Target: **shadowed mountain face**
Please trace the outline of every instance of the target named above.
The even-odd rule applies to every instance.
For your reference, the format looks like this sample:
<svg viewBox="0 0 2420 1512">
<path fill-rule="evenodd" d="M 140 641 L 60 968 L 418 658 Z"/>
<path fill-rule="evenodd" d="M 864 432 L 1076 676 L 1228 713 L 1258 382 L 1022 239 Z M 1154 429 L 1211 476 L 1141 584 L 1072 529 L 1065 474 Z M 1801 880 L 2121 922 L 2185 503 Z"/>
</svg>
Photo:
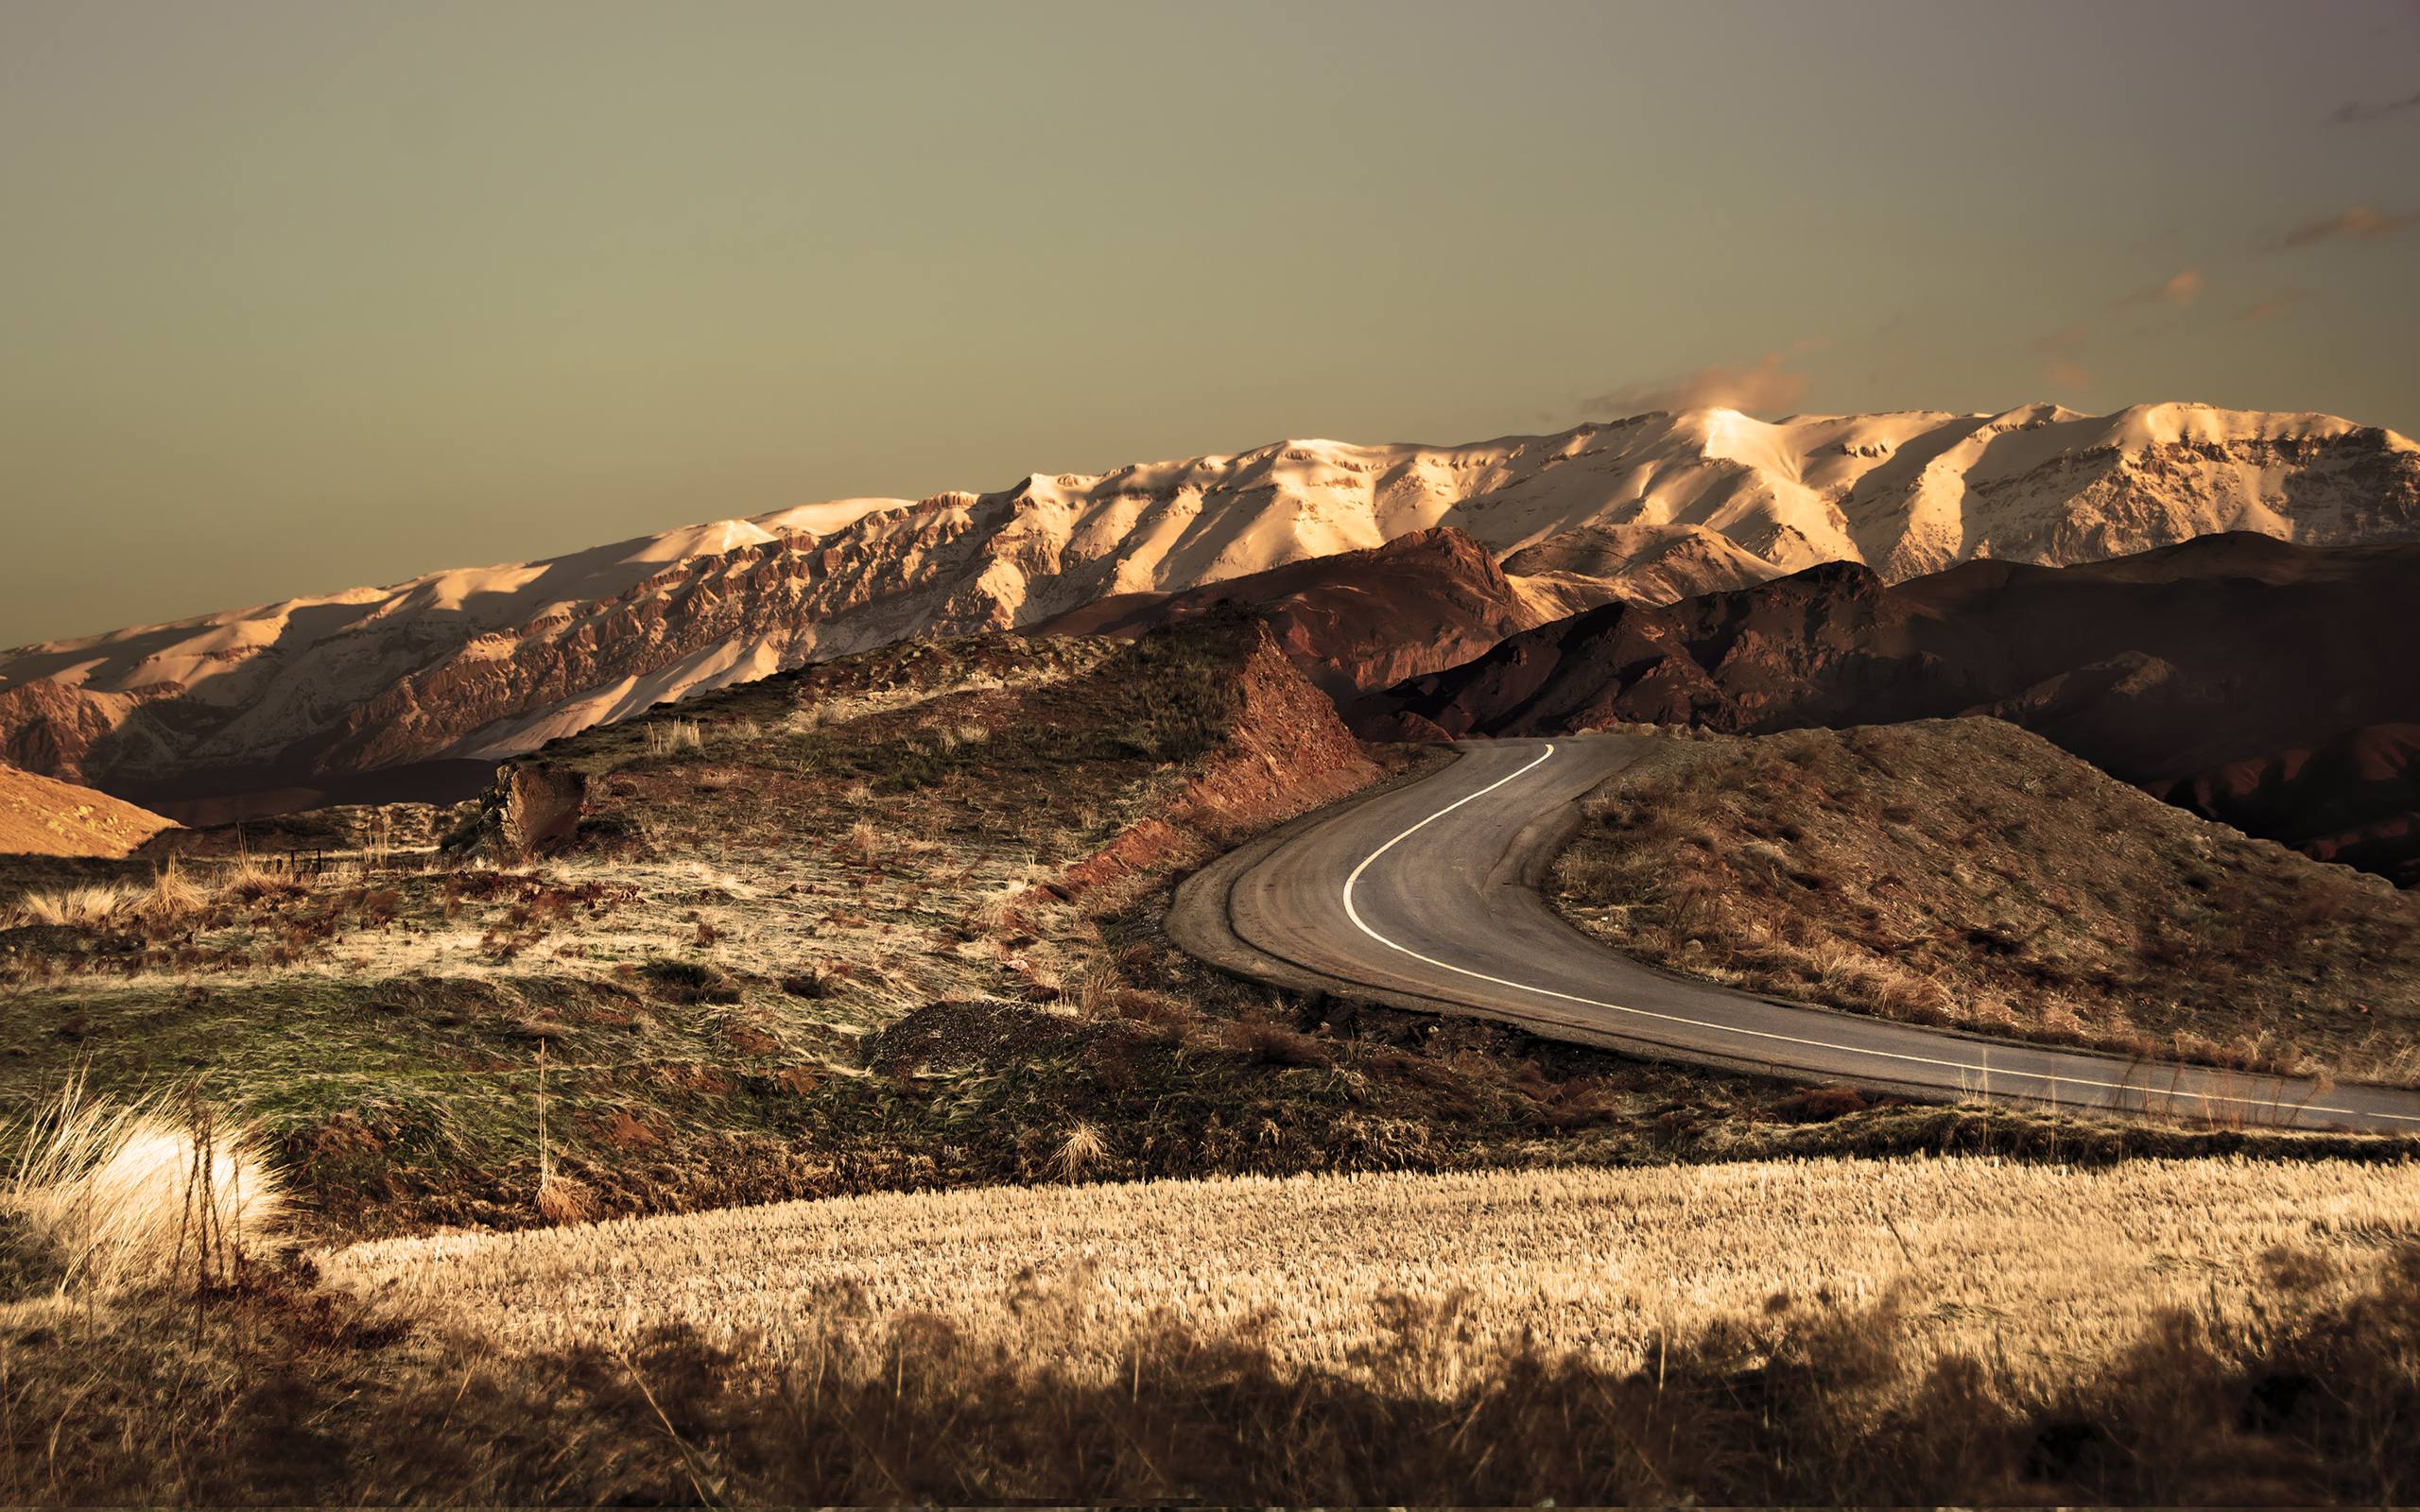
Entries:
<svg viewBox="0 0 2420 1512">
<path fill-rule="evenodd" d="M 2154 794 L 2202 816 L 2295 846 L 2319 859 L 2336 861 L 2386 874 L 2403 887 L 2420 886 L 2420 723 L 2363 727 L 2317 745 L 2232 763 L 2181 781 L 2150 784 Z"/>
<path fill-rule="evenodd" d="M 1833 563 L 1756 587 L 1658 607 L 1616 603 L 1513 637 L 1475 661 L 1357 700 L 1353 720 L 1365 735 L 1422 738 L 1559 733 L 1629 721 L 1694 724 L 1738 733 L 1990 713 L 2033 730 L 2112 772 L 2242 827 L 2393 875 L 2420 850 L 2411 816 L 2410 738 L 2390 728 L 2420 722 L 2420 659 L 2409 656 L 2410 607 L 2420 591 L 2420 546 L 2302 548 L 2256 536 L 2230 533 L 2100 564 L 2057 569 L 1978 561 L 1893 586 L 1858 564 Z"/>
<path fill-rule="evenodd" d="M 1243 606 L 1268 624 L 1287 654 L 1325 692 L 1341 701 L 1358 692 L 1467 661 L 1511 636 L 1610 599 L 1611 588 L 1586 577 L 1510 576 L 1484 547 L 1459 530 L 1443 527 L 1412 533 L 1376 548 L 1315 558 L 1181 593 L 1119 594 L 1036 626 L 1037 634 L 1103 634 L 1131 639 L 1164 625 L 1195 620 L 1223 606 Z"/>
</svg>

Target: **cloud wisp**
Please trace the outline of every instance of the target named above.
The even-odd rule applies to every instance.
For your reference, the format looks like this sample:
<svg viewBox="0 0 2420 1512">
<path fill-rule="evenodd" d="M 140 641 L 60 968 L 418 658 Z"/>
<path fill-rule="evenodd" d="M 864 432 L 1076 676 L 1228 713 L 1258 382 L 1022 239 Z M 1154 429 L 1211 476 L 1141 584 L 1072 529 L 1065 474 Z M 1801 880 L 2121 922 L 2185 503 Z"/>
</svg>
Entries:
<svg viewBox="0 0 2420 1512">
<path fill-rule="evenodd" d="M 2043 380 L 2054 387 L 2075 390 L 2090 388 L 2092 373 L 2080 358 L 2089 331 L 2083 323 L 2077 323 L 2040 338 L 2032 344 L 2032 352 L 2047 360 L 2042 370 Z"/>
<path fill-rule="evenodd" d="M 1768 352 L 1750 363 L 1711 366 L 1663 383 L 1631 385 L 1582 400 L 1581 409 L 1591 418 L 1611 419 L 1657 410 L 1674 411 L 1714 407 L 1730 408 L 1751 413 L 1777 415 L 1793 411 L 1808 388 L 1808 377 L 1786 366 L 1810 345 L 1805 343 Z"/>
<path fill-rule="evenodd" d="M 2160 283 L 2136 291 L 2116 301 L 2112 308 L 2121 309 L 2164 303 L 2185 306 L 2193 302 L 2202 292 L 2206 281 L 2202 269 L 2198 265 L 2187 266 Z"/>
<path fill-rule="evenodd" d="M 2291 230 L 2275 244 L 2278 250 L 2298 249 L 2340 240 L 2382 240 L 2420 224 L 2420 215 L 2381 212 L 2369 205 L 2356 205 L 2338 215 L 2313 219 Z"/>
<path fill-rule="evenodd" d="M 2350 101 L 2339 107 L 2330 116 L 2330 121 L 2340 125 L 2361 125 L 2406 114 L 2420 114 L 2420 91 L 2399 99 L 2378 103 Z"/>
<path fill-rule="evenodd" d="M 2299 288 L 2287 288 L 2243 308 L 2236 318 L 2239 323 L 2255 324 L 2264 321 L 2302 302 L 2308 296 L 2307 291 Z"/>
</svg>

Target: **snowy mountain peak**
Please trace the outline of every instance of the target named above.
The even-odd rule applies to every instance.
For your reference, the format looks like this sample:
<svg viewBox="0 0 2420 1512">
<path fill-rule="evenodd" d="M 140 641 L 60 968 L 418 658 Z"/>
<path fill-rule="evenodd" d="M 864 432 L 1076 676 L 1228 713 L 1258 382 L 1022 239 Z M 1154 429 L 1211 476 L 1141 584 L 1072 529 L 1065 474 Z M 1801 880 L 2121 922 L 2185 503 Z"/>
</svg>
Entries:
<svg viewBox="0 0 2420 1512">
<path fill-rule="evenodd" d="M 279 772 L 293 784 L 447 758 L 492 758 L 698 690 L 913 635 L 1032 625 L 1115 593 L 1179 591 L 1450 525 L 1560 592 L 1666 598 L 1836 560 L 1860 561 L 1893 581 L 1979 557 L 2063 564 L 2121 556 L 2224 530 L 2324 544 L 2420 536 L 2420 448 L 2405 437 L 2334 417 L 2149 404 L 2097 417 L 2038 403 L 1990 415 L 1919 411 L 1760 420 L 1725 407 L 1656 414 L 1450 447 L 1289 438 L 1236 454 L 1132 463 L 1103 473 L 1035 472 L 1003 491 L 834 501 L 721 520 L 533 562 L 437 573 L 386 589 L 359 589 L 0 654 L 0 759 L 149 799 Z"/>
</svg>

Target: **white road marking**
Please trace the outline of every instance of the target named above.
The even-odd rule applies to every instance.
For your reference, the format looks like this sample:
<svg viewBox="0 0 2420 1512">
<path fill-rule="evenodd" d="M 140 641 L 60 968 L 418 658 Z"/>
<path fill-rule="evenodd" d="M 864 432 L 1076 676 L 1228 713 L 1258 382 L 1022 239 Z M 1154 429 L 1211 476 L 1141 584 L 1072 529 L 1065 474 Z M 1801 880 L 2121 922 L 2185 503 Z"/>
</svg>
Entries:
<svg viewBox="0 0 2420 1512">
<path fill-rule="evenodd" d="M 1583 997 L 1481 972 L 1426 955 L 1378 933 L 1359 915 L 1354 897 L 1356 886 L 1370 867 L 1402 841 L 1452 812 L 1523 777 L 1548 760 L 1559 747 L 1550 742 L 1536 758 L 1512 772 L 1433 812 L 1380 845 L 1354 868 L 1342 886 L 1342 904 L 1349 919 L 1360 932 L 1384 946 L 1434 968 L 1518 991 L 1687 1027 L 1811 1048 L 1992 1076 L 1994 1069 L 1985 1061 L 1968 1062 L 1897 1053 L 1708 1022 Z M 1997 1074 L 2044 1083 L 2051 1090 L 2048 1100 L 2057 1103 L 2056 1089 L 2063 1084 L 2149 1095 L 2152 1090 L 2125 1083 L 2000 1069 Z M 2284 1106 L 2279 1098 L 2264 1100 L 2207 1091 L 2172 1092 L 2169 1095 L 2207 1103 L 2220 1102 L 2275 1111 Z M 2296 1105 L 2294 1112 L 2420 1123 L 2420 1116 L 2339 1108 Z M 2172 1066 L 2171 1071 L 2181 1074 L 2186 1068 Z"/>
</svg>

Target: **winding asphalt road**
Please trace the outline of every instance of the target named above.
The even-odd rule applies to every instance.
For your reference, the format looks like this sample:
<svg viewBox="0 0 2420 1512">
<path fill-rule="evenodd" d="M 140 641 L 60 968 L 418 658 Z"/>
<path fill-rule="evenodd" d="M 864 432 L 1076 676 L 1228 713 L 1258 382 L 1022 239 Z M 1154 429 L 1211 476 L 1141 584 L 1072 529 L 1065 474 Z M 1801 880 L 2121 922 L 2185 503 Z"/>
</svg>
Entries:
<svg viewBox="0 0 2420 1512">
<path fill-rule="evenodd" d="M 2260 1076 L 1991 1040 L 1769 999 L 1651 970 L 1582 935 L 1551 911 L 1534 885 L 1577 818 L 1576 799 L 1647 753 L 1657 737 L 1593 735 L 1571 738 L 1464 743 L 1460 760 L 1439 773 L 1332 806 L 1225 855 L 1184 883 L 1169 917 L 1170 933 L 1186 950 L 1233 972 L 1294 988 L 1362 995 L 1402 1006 L 1496 1018 L 1540 1035 L 1662 1058 L 1903 1092 L 1925 1098 L 2008 1098 L 2103 1111 L 2165 1113 L 2221 1122 L 2420 1133 L 2420 1091 Z"/>
</svg>

